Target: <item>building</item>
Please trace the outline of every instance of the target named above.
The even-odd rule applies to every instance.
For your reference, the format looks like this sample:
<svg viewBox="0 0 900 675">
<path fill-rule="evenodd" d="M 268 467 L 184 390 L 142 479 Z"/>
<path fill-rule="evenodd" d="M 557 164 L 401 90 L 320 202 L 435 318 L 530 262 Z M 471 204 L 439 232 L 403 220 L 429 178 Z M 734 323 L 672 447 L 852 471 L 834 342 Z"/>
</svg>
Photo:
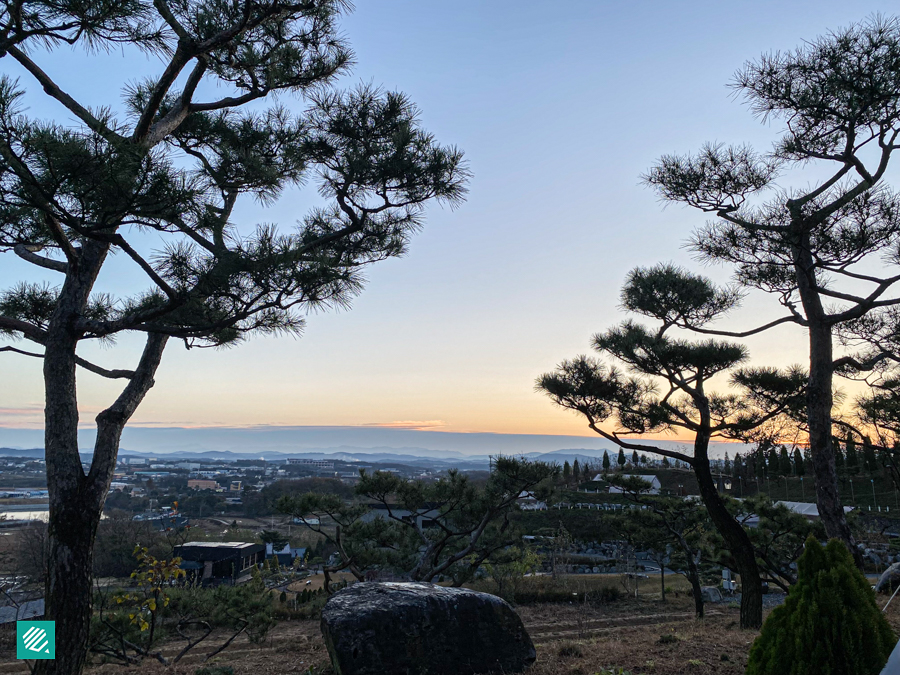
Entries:
<svg viewBox="0 0 900 675">
<path fill-rule="evenodd" d="M 207 479 L 189 479 L 186 486 L 190 489 L 205 490 L 207 489 L 214 490 L 218 488 L 218 484 L 215 480 Z"/>
<path fill-rule="evenodd" d="M 544 502 L 537 499 L 532 492 L 526 491 L 522 491 L 517 498 L 517 503 L 522 510 L 547 510 L 547 504 Z"/>
<path fill-rule="evenodd" d="M 17 621 L 41 619 L 44 615 L 45 609 L 45 602 L 43 598 L 23 602 L 18 605 L 11 605 L 0 607 L 0 625 L 7 624 L 13 624 Z"/>
<path fill-rule="evenodd" d="M 427 505 L 421 510 L 414 513 L 401 507 L 396 507 L 392 506 L 389 510 L 386 505 L 380 503 L 376 504 L 369 504 L 370 510 L 362 516 L 362 522 L 371 522 L 377 518 L 389 519 L 390 518 L 398 519 L 411 524 L 415 518 L 415 524 L 417 529 L 422 529 L 439 526 L 436 521 L 440 518 L 439 504 L 431 504 Z"/>
<path fill-rule="evenodd" d="M 250 580 L 253 568 L 265 561 L 265 545 L 240 542 L 194 542 L 175 547 L 174 554 L 182 559 L 180 567 L 185 570 L 189 581 L 199 581 L 203 586 L 224 584 L 235 585 Z"/>
<path fill-rule="evenodd" d="M 287 460 L 287 464 L 308 466 L 312 468 L 334 470 L 334 461 L 307 459 L 293 459 L 289 458 Z"/>
<path fill-rule="evenodd" d="M 617 476 L 622 479 L 640 479 L 648 484 L 649 489 L 646 490 L 646 494 L 656 495 L 660 494 L 661 484 L 656 475 L 640 475 L 618 474 Z M 620 494 L 624 491 L 620 486 L 610 485 L 609 490 L 609 494 Z M 594 480 L 602 480 L 602 475 L 598 475 Z"/>
<path fill-rule="evenodd" d="M 295 559 L 299 557 L 302 561 L 306 554 L 306 548 L 292 547 L 287 543 L 281 550 L 274 550 L 274 545 L 270 543 L 265 544 L 266 550 L 266 559 L 275 558 L 280 566 L 285 567 L 291 567 Z"/>
<path fill-rule="evenodd" d="M 168 530 L 180 530 L 189 524 L 189 518 L 175 512 L 170 507 L 165 507 L 159 512 L 152 511 L 133 516 L 133 521 L 146 522 L 154 526 L 160 531 L 164 532 Z"/>
<path fill-rule="evenodd" d="M 785 501 L 776 501 L 775 504 L 784 506 L 793 512 L 803 516 L 809 520 L 816 520 L 820 519 L 817 504 L 812 503 Z M 751 514 L 742 521 L 747 527 L 756 528 L 759 523 L 759 516 L 755 514 Z M 843 507 L 845 514 L 853 511 L 855 507 L 847 506 Z"/>
</svg>

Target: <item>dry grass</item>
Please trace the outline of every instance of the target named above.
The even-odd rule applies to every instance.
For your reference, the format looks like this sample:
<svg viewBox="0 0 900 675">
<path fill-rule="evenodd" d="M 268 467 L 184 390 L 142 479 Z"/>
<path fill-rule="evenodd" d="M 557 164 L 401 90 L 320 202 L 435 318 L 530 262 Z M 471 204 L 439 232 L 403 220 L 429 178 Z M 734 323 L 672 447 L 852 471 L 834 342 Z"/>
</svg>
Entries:
<svg viewBox="0 0 900 675">
<path fill-rule="evenodd" d="M 741 630 L 738 626 L 738 609 L 724 605 L 709 605 L 706 619 L 695 621 L 692 614 L 692 601 L 684 595 L 661 603 L 657 597 L 646 596 L 638 600 L 631 599 L 605 605 L 590 605 L 571 603 L 526 606 L 518 609 L 536 645 L 538 660 L 528 675 L 592 675 L 604 668 L 622 667 L 635 675 L 706 675 L 743 675 L 750 645 L 757 635 L 756 631 Z M 243 636 L 210 663 L 232 665 L 236 675 L 324 675 L 332 673 L 320 634 L 318 621 L 288 621 L 276 626 L 263 645 L 253 645 Z M 117 664 L 93 662 L 88 671 L 90 675 L 190 675 L 203 663 L 204 649 L 198 649 L 175 666 L 165 667 L 156 662 L 146 661 L 138 667 L 125 668 Z M 10 642 L 0 637 L 0 674 L 29 672 L 23 663 L 15 661 L 5 645 Z M 888 619 L 896 631 L 900 632 L 900 600 L 887 611 Z M 164 646 L 164 652 L 170 657 L 177 653 L 180 644 L 174 641 Z M 880 597 L 882 606 L 887 598 Z"/>
</svg>

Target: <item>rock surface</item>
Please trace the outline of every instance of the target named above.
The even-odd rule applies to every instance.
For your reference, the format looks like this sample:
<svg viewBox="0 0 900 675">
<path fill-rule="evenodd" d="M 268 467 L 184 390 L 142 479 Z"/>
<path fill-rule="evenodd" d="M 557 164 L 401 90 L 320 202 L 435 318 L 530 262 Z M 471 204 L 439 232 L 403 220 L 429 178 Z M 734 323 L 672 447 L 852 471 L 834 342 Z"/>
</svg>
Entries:
<svg viewBox="0 0 900 675">
<path fill-rule="evenodd" d="M 712 586 L 701 587 L 701 596 L 704 602 L 709 602 L 713 603 L 717 602 L 721 602 L 723 598 L 721 592 L 718 587 Z"/>
<path fill-rule="evenodd" d="M 888 567 L 879 579 L 875 587 L 875 592 L 889 592 L 895 585 L 900 584 L 900 563 L 895 563 Z"/>
<path fill-rule="evenodd" d="M 428 583 L 382 583 L 368 582 L 356 584 L 338 592 L 328 600 L 322 612 L 321 629 L 337 675 L 467 675 L 479 673 L 519 673 L 532 664 L 536 657 L 535 648 L 520 618 L 506 602 L 495 596 L 465 589 L 444 587 Z"/>
</svg>

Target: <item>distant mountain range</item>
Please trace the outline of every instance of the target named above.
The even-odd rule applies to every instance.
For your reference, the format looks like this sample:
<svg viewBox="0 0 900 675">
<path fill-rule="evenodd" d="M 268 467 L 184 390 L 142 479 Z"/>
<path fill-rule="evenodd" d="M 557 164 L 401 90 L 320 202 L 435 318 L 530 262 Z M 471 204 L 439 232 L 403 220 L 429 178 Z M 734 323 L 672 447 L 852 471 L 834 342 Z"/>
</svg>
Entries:
<svg viewBox="0 0 900 675">
<path fill-rule="evenodd" d="M 605 448 L 611 455 L 619 453 L 609 441 L 598 436 L 580 436 L 441 431 L 371 426 L 261 426 L 248 427 L 127 427 L 121 441 L 121 455 L 140 457 L 180 457 L 186 459 L 238 459 L 331 458 L 357 462 L 401 463 L 413 466 L 479 468 L 486 467 L 491 456 L 503 455 L 562 462 L 601 459 Z M 42 457 L 43 430 L 0 427 L 0 455 Z M 710 444 L 711 455 L 715 457 L 747 451 L 748 445 L 718 442 Z M 93 447 L 97 430 L 86 427 L 79 431 L 78 445 L 85 450 Z M 674 440 L 647 440 L 652 444 L 672 450 L 690 451 L 690 443 Z"/>
<path fill-rule="evenodd" d="M 326 448 L 287 453 L 268 450 L 256 453 L 228 451 L 175 452 L 161 453 L 131 451 L 125 448 L 120 449 L 119 457 L 157 458 L 161 461 L 184 460 L 221 460 L 230 461 L 252 459 L 264 459 L 268 461 L 284 460 L 289 458 L 310 459 L 330 459 L 356 463 L 398 464 L 431 468 L 488 468 L 490 455 L 467 455 L 457 452 L 414 447 L 394 448 L 383 447 L 373 448 L 342 447 Z M 549 452 L 531 452 L 518 455 L 530 460 L 562 463 L 566 461 L 595 462 L 602 458 L 604 450 L 588 449 L 562 449 Z M 0 456 L 13 457 L 43 458 L 44 450 L 40 448 L 23 449 L 0 448 Z M 90 457 L 91 451 L 81 450 L 81 454 Z"/>
</svg>

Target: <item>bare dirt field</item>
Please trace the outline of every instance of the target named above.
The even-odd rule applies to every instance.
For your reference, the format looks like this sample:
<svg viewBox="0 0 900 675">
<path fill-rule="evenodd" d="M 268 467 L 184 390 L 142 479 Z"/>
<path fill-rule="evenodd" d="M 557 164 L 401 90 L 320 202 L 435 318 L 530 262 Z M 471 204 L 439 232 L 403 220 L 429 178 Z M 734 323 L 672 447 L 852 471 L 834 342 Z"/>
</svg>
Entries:
<svg viewBox="0 0 900 675">
<path fill-rule="evenodd" d="M 692 600 L 682 595 L 661 603 L 657 596 L 598 605 L 559 603 L 527 606 L 517 608 L 537 648 L 537 661 L 529 675 L 592 675 L 602 668 L 622 667 L 635 675 L 743 674 L 749 647 L 758 632 L 739 629 L 737 607 L 727 604 L 707 605 L 707 617 L 700 621 L 693 619 Z M 206 663 L 232 665 L 236 675 L 328 675 L 332 673 L 317 621 L 284 621 L 272 630 L 263 644 L 255 645 L 242 636 L 227 650 Z M 205 653 L 222 642 L 210 637 L 207 642 L 211 647 L 196 649 L 174 666 L 164 666 L 158 662 L 146 660 L 140 665 L 128 667 L 96 661 L 87 670 L 93 675 L 191 675 L 203 662 Z M 13 660 L 8 630 L 0 638 L 0 674 L 29 672 L 24 663 Z M 900 606 L 889 607 L 888 618 L 895 630 L 900 630 Z M 163 651 L 167 657 L 175 657 L 183 643 L 174 641 L 165 645 Z"/>
</svg>

